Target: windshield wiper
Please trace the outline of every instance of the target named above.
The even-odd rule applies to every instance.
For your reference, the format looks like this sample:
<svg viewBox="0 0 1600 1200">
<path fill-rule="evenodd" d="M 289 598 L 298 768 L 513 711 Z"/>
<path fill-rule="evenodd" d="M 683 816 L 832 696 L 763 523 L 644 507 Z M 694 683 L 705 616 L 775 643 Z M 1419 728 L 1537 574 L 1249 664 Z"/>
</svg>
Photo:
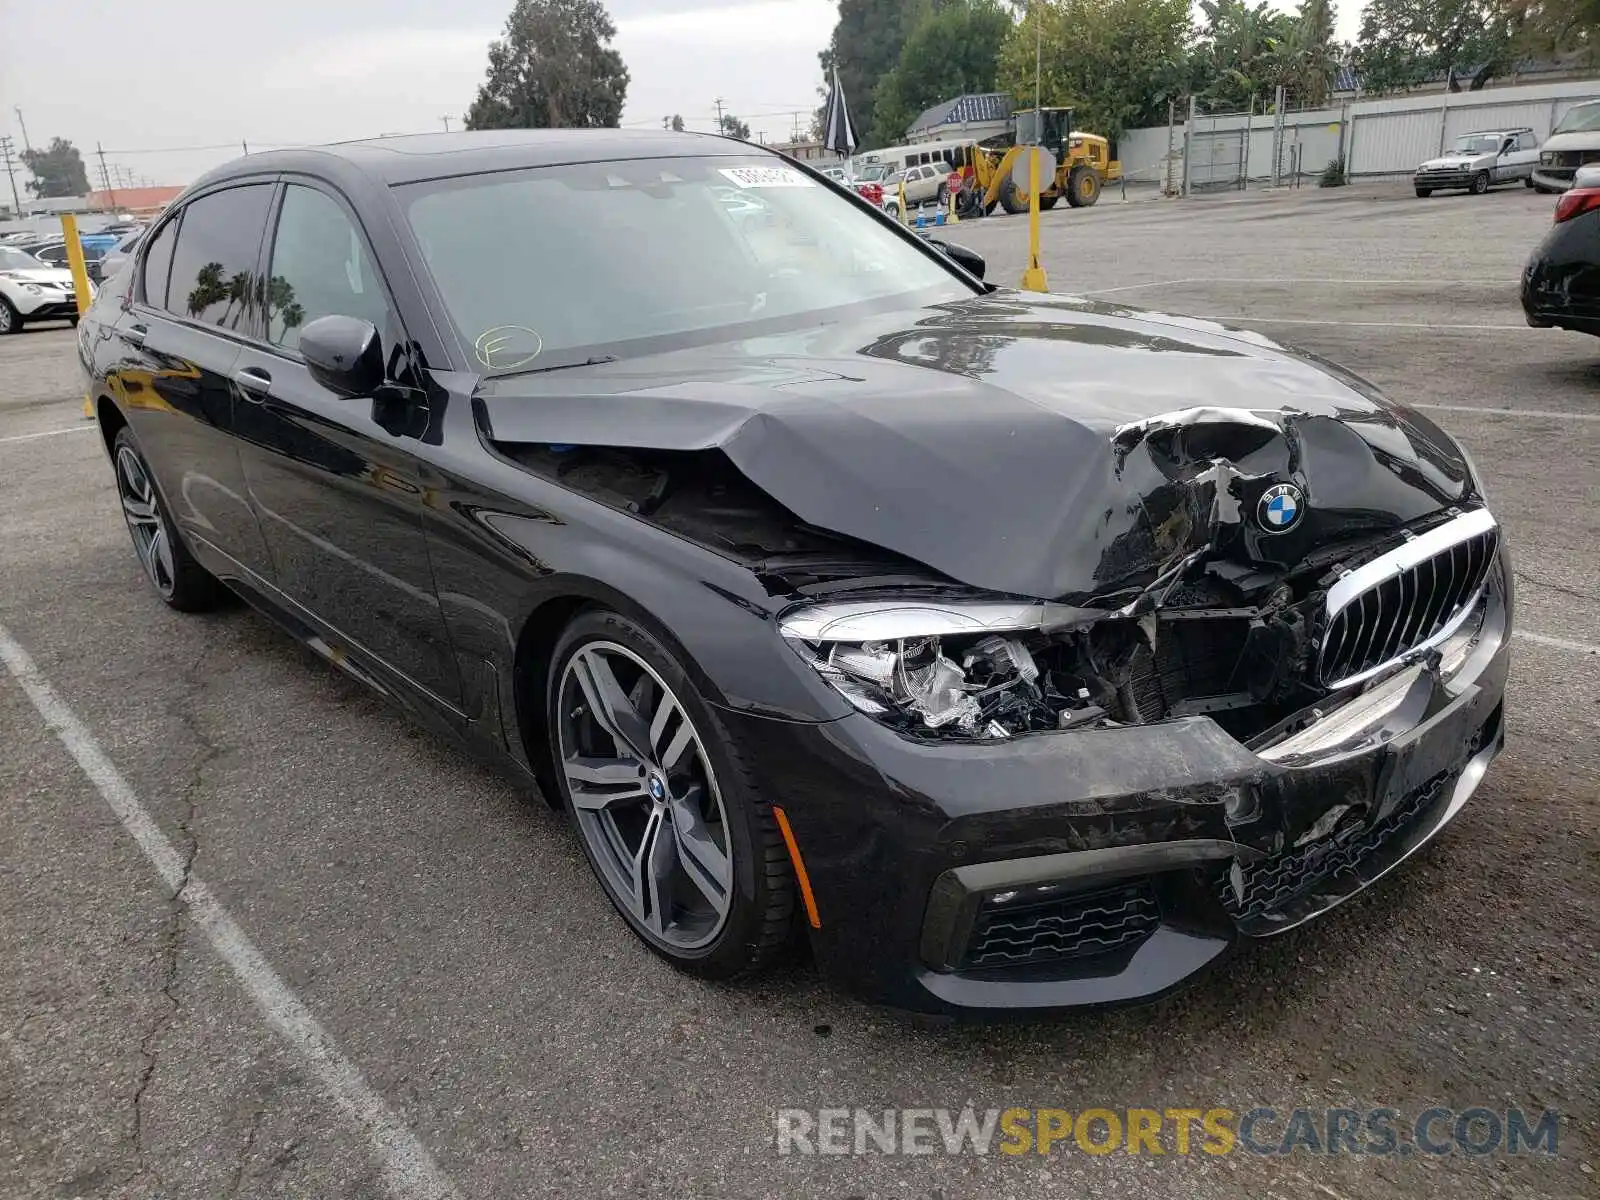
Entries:
<svg viewBox="0 0 1600 1200">
<path fill-rule="evenodd" d="M 499 378 L 513 377 L 527 374 L 544 373 L 580 367 L 599 365 L 618 361 L 618 355 L 602 355 L 574 361 L 509 370 L 499 373 L 494 377 Z"/>
</svg>

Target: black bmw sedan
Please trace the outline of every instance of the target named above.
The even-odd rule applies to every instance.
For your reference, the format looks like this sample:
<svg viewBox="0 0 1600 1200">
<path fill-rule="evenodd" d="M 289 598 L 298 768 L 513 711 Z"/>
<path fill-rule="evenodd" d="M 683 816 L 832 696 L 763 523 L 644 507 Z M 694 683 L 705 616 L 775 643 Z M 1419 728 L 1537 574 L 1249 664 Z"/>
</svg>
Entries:
<svg viewBox="0 0 1600 1200">
<path fill-rule="evenodd" d="M 158 597 L 187 612 L 234 592 L 425 724 L 502 762 L 568 814 L 599 882 L 633 933 L 677 966 L 716 979 L 758 970 L 806 935 L 825 970 L 863 995 L 920 1010 L 1033 1009 L 1149 998 L 1188 980 L 1239 941 L 1287 930 L 1352 896 L 1421 847 L 1458 813 L 1501 748 L 1512 584 L 1498 527 L 1467 454 L 1436 426 L 1341 370 L 1211 322 L 986 286 L 977 256 L 921 240 L 807 167 L 728 139 L 665 133 L 515 131 L 415 137 L 251 156 L 208 174 L 175 203 L 81 323 L 80 351 L 135 551 Z"/>
</svg>

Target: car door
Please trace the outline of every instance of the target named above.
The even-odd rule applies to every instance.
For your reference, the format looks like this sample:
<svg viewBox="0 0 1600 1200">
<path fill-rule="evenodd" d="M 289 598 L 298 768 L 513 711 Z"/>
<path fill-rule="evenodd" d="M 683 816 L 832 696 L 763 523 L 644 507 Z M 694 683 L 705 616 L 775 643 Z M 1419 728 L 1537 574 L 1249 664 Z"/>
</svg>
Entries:
<svg viewBox="0 0 1600 1200">
<path fill-rule="evenodd" d="M 1529 178 L 1538 162 L 1538 142 L 1532 131 L 1523 131 L 1517 135 L 1509 157 L 1510 172 L 1508 178 Z"/>
<path fill-rule="evenodd" d="M 423 533 L 422 510 L 428 494 L 416 456 L 415 413 L 373 397 L 345 398 L 314 379 L 298 350 L 300 330 L 321 316 L 339 315 L 369 320 L 377 329 L 391 363 L 405 336 L 359 223 L 341 196 L 313 180 L 287 180 L 278 201 L 268 248 L 264 302 L 256 316 L 258 340 L 243 350 L 232 375 L 241 414 L 238 424 L 247 486 L 283 594 L 320 621 L 345 649 L 365 655 L 449 706 L 460 699 L 459 673 L 448 642 Z"/>
<path fill-rule="evenodd" d="M 108 385 L 133 430 L 171 514 L 198 559 L 217 575 L 238 579 L 245 572 L 270 580 L 270 562 L 247 495 L 238 447 L 233 438 L 234 403 L 231 376 L 242 345 L 243 325 L 274 185 L 269 179 L 231 185 L 196 197 L 161 223 L 142 258 L 126 309 L 117 319 Z"/>
</svg>

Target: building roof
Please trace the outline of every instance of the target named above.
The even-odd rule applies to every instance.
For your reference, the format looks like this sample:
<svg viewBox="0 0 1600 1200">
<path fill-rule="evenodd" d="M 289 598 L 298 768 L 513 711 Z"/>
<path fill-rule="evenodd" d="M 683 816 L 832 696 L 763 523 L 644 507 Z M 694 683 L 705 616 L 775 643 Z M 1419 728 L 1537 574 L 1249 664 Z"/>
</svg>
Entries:
<svg viewBox="0 0 1600 1200">
<path fill-rule="evenodd" d="M 182 193 L 183 188 L 176 186 L 157 187 L 133 187 L 94 191 L 87 195 L 87 208 L 94 209 L 146 210 L 162 207 Z"/>
<path fill-rule="evenodd" d="M 911 125 L 908 134 L 945 125 L 1000 121 L 1008 121 L 1012 115 L 1013 98 L 1007 93 L 965 94 L 925 110 Z"/>
</svg>

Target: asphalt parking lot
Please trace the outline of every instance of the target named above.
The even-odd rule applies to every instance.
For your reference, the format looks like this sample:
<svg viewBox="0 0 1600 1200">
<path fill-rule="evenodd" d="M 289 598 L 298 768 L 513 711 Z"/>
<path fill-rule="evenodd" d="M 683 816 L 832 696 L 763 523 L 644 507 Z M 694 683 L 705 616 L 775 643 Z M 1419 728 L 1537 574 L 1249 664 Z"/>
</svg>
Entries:
<svg viewBox="0 0 1600 1200">
<path fill-rule="evenodd" d="M 1483 470 L 1515 555 L 1520 626 L 1508 703 L 1510 746 L 1451 829 L 1397 875 L 1315 924 L 1247 950 L 1190 991 L 1148 1008 L 978 1026 L 919 1023 L 836 993 L 803 961 L 755 983 L 717 988 L 681 977 L 649 954 L 613 916 L 561 817 L 418 730 L 246 609 L 190 618 L 165 610 L 139 575 L 98 441 L 82 421 L 72 332 L 54 325 L 0 340 L 0 633 L 37 665 L 25 690 L 13 652 L 0 684 L 0 1197 L 698 1196 L 875 1197 L 1592 1197 L 1600 1193 L 1600 549 L 1600 339 L 1524 327 L 1514 283 L 1554 204 L 1522 189 L 1418 201 L 1404 185 L 1120 205 L 1046 215 L 1044 261 L 1054 290 L 1229 320 L 1347 364 L 1465 439 Z M 1552 1155 L 1107 1154 L 779 1156 L 773 1135 L 777 1109 L 942 1107 L 1352 1108 L 1560 1109 L 1559 1151 Z M 989 257 L 991 280 L 1014 284 L 1025 259 L 1025 222 L 990 218 L 947 233 Z M 148 813 L 189 889 L 180 900 L 106 799 Z"/>
</svg>

